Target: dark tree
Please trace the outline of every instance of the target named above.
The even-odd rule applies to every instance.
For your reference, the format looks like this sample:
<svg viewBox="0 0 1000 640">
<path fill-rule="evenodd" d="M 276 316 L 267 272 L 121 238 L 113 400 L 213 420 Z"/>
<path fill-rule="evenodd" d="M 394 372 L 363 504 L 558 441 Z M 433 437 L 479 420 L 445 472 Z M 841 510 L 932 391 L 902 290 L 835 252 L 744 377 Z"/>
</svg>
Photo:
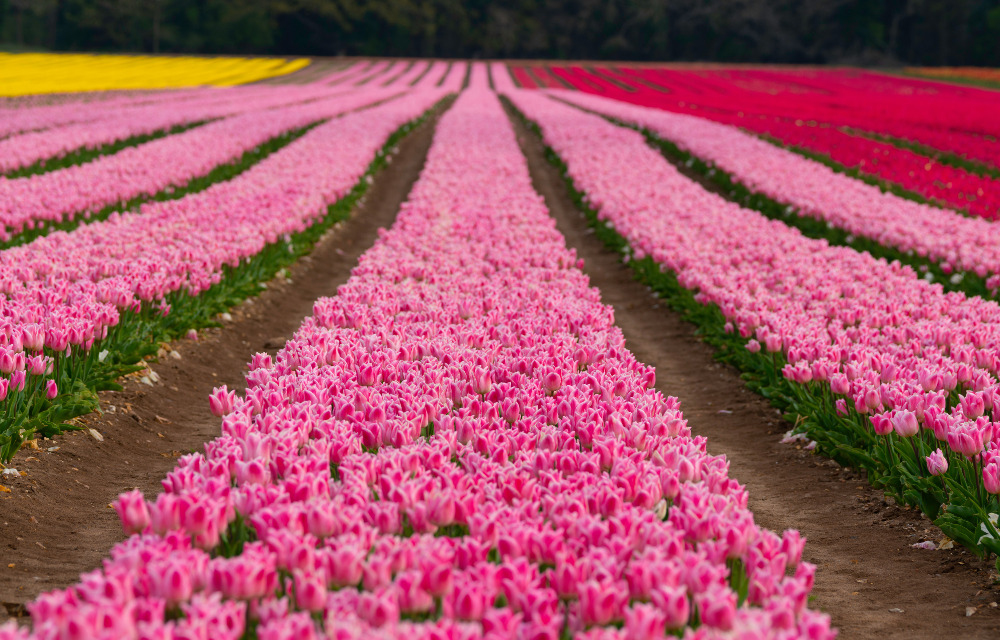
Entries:
<svg viewBox="0 0 1000 640">
<path fill-rule="evenodd" d="M 649 60 L 699 60 L 747 62 L 961 65 L 1000 66 L 1000 0 L 511 0 L 503 3 L 475 0 L 0 0 L 0 41 L 11 47 L 99 51 L 324 55 L 359 55 Z"/>
</svg>

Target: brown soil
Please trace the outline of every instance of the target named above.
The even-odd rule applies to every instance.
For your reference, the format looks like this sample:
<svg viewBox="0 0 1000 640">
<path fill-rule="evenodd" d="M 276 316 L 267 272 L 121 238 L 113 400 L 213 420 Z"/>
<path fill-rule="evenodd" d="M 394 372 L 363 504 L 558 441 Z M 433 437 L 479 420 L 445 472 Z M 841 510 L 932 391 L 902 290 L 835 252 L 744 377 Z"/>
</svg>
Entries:
<svg viewBox="0 0 1000 640">
<path fill-rule="evenodd" d="M 758 523 L 775 531 L 796 527 L 808 538 L 805 559 L 818 566 L 812 606 L 831 615 L 843 638 L 887 638 L 996 637 L 1000 624 L 1000 588 L 993 585 L 989 566 L 964 550 L 934 551 L 911 548 L 915 542 L 943 539 L 941 532 L 917 512 L 891 505 L 858 474 L 795 446 L 779 444 L 784 432 L 791 428 L 765 400 L 745 389 L 737 371 L 713 360 L 711 347 L 698 341 L 693 327 L 660 303 L 645 286 L 632 279 L 632 272 L 589 231 L 582 213 L 576 209 L 558 172 L 545 160 L 542 145 L 516 118 L 512 118 L 531 170 L 535 188 L 542 194 L 569 246 L 577 249 L 592 284 L 601 290 L 604 302 L 614 307 L 615 318 L 636 358 L 657 368 L 657 386 L 663 393 L 679 397 L 692 430 L 708 438 L 710 452 L 728 456 L 732 475 L 748 486 L 751 507 Z"/>
<path fill-rule="evenodd" d="M 279 85 L 290 84 L 305 84 L 314 82 L 334 72 L 349 66 L 352 61 L 336 58 L 310 58 L 310 64 L 298 70 L 288 74 L 267 78 L 258 82 L 260 84 L 275 84 Z"/>
<path fill-rule="evenodd" d="M 22 449 L 9 466 L 18 469 L 23 477 L 5 483 L 9 491 L 0 493 L 0 624 L 9 616 L 24 616 L 23 604 L 44 591 L 65 587 L 77 581 L 79 574 L 97 568 L 111 547 L 124 538 L 118 518 L 110 504 L 120 493 L 138 486 L 149 498 L 160 491 L 159 482 L 173 466 L 178 456 L 197 450 L 218 433 L 219 420 L 210 413 L 207 399 L 213 387 L 225 384 L 232 389 L 243 389 L 245 367 L 254 351 L 276 352 L 311 312 L 316 298 L 334 295 L 362 253 L 373 244 L 378 228 L 390 226 L 423 165 L 440 111 L 401 141 L 391 163 L 383 169 L 352 216 L 326 233 L 312 253 L 288 269 L 287 277 L 275 278 L 264 293 L 234 309 L 223 327 L 204 331 L 198 341 L 181 340 L 166 347 L 181 359 L 168 353 L 151 366 L 162 380 L 152 388 L 134 377 L 126 382 L 124 391 L 102 394 L 103 415 L 94 414 L 83 419 L 85 429 L 94 429 L 103 437 L 101 443 L 86 431 L 68 433 L 41 444 L 40 450 Z"/>
</svg>

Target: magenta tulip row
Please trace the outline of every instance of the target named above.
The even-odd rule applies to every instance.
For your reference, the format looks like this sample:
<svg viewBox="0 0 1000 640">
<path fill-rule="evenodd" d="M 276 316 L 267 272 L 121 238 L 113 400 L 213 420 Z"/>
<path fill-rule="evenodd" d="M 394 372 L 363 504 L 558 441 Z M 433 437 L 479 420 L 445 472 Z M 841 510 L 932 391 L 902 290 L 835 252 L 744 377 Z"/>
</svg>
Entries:
<svg viewBox="0 0 1000 640">
<path fill-rule="evenodd" d="M 510 91 L 513 102 L 543 130 L 545 140 L 567 164 L 570 176 L 602 219 L 628 240 L 636 258 L 648 257 L 675 273 L 681 286 L 695 292 L 698 303 L 716 304 L 750 349 L 782 353 L 788 361 L 783 376 L 796 383 L 820 382 L 838 396 L 837 412 L 871 415 L 873 432 L 881 436 L 898 424 L 901 437 L 913 436 L 912 426 L 931 432 L 943 447 L 970 458 L 985 452 L 991 461 L 1000 446 L 998 380 L 1000 365 L 1000 308 L 994 302 L 949 293 L 916 277 L 911 269 L 821 241 L 808 239 L 795 230 L 706 191 L 682 175 L 647 144 L 641 134 L 553 100 L 537 92 Z"/>
<path fill-rule="evenodd" d="M 602 114 L 643 127 L 703 160 L 712 163 L 749 188 L 795 208 L 797 213 L 825 221 L 838 228 L 903 252 L 910 252 L 940 263 L 946 272 L 969 271 L 981 277 L 997 276 L 1000 272 L 1000 237 L 995 232 L 995 224 L 980 218 L 967 218 L 949 210 L 921 204 L 881 191 L 876 187 L 834 171 L 823 164 L 775 146 L 736 128 L 697 117 L 632 105 L 578 92 L 556 90 L 551 93 L 561 99 Z"/>
<path fill-rule="evenodd" d="M 140 196 L 148 196 L 170 187 L 179 187 L 225 163 L 236 161 L 246 152 L 281 134 L 388 98 L 399 93 L 398 88 L 348 92 L 295 105 L 256 110 L 222 119 L 187 131 L 123 150 L 87 163 L 24 178 L 0 181 L 0 241 L 6 241 L 24 230 L 43 223 L 57 223 L 96 212 Z"/>
<path fill-rule="evenodd" d="M 329 96 L 335 89 L 312 86 L 275 87 L 267 86 L 249 88 L 217 95 L 213 93 L 200 93 L 185 100 L 168 100 L 108 111 L 99 119 L 16 135 L 0 140 L 0 172 L 12 171 L 83 148 L 94 148 L 136 136 L 149 134 L 177 126 L 248 112 L 290 105 Z"/>
<path fill-rule="evenodd" d="M 755 526 L 744 488 L 728 476 L 726 459 L 706 454 L 704 439 L 692 437 L 676 401 L 653 390 L 654 372 L 627 352 L 610 308 L 601 304 L 534 190 L 513 132 L 479 67 L 470 88 L 441 120 L 425 168 L 394 226 L 366 253 L 336 298 L 321 300 L 276 360 L 258 353 L 251 363 L 245 397 L 217 388 L 210 402 L 224 433 L 200 454 L 185 456 L 163 482 L 164 493 L 147 503 L 139 492 L 124 493 L 115 504 L 130 539 L 116 548 L 102 570 L 85 575 L 74 588 L 44 595 L 28 606 L 35 622 L 33 637 L 240 638 L 251 625 L 260 640 L 327 638 L 653 639 L 686 628 L 690 639 L 724 638 L 747 630 L 762 638 L 832 638 L 828 618 L 806 608 L 815 568 L 801 560 L 804 541 L 792 530 L 780 537 Z M 746 573 L 745 604 L 730 584 L 735 567 Z M 232 553 L 209 554 L 244 534 L 250 539 Z M 0 634 L 4 640 L 30 637 L 8 625 Z"/>
</svg>

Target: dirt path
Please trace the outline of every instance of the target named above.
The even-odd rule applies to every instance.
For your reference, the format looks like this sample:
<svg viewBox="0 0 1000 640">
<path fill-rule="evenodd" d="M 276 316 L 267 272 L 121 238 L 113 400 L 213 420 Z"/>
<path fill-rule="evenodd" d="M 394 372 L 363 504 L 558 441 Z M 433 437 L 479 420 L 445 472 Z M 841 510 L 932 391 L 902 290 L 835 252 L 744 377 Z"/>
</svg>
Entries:
<svg viewBox="0 0 1000 640">
<path fill-rule="evenodd" d="M 777 531 L 797 527 L 808 539 L 805 558 L 818 566 L 812 606 L 830 614 L 845 640 L 857 638 L 995 638 L 1000 627 L 1000 610 L 990 604 L 1000 600 L 1000 592 L 991 582 L 988 566 L 963 550 L 931 551 L 911 548 L 912 543 L 942 538 L 940 531 L 914 511 L 891 506 L 857 474 L 826 459 L 778 442 L 789 427 L 763 399 L 745 389 L 737 371 L 713 360 L 711 348 L 696 339 L 694 327 L 663 306 L 602 243 L 589 233 L 583 216 L 574 206 L 557 171 L 545 160 L 540 141 L 512 117 L 528 161 L 536 188 L 544 197 L 569 245 L 578 251 L 593 285 L 601 289 L 604 302 L 615 307 L 615 318 L 636 358 L 657 368 L 657 386 L 663 393 L 679 397 L 685 414 L 694 432 L 708 437 L 710 452 L 729 457 L 732 475 L 748 487 L 751 507 L 759 524 Z M 967 606 L 976 608 L 967 618 Z"/>
<path fill-rule="evenodd" d="M 353 63 L 361 64 L 350 59 L 338 58 L 310 57 L 309 65 L 291 73 L 264 79 L 257 83 L 262 84 L 280 85 L 295 84 L 307 84 L 318 80 L 341 69 L 345 69 Z"/>
<path fill-rule="evenodd" d="M 177 457 L 195 450 L 218 433 L 219 422 L 209 411 L 207 397 L 215 385 L 243 389 L 246 364 L 255 351 L 275 352 L 292 335 L 319 297 L 332 295 L 347 278 L 361 253 L 373 244 L 378 227 L 389 227 L 423 165 L 437 118 L 431 118 L 402 141 L 392 162 L 380 174 L 351 218 L 333 228 L 310 254 L 288 270 L 288 277 L 275 279 L 264 293 L 235 309 L 223 328 L 205 331 L 198 342 L 183 340 L 170 346 L 181 358 L 168 354 L 152 366 L 162 381 L 152 388 L 134 379 L 127 382 L 124 392 L 102 394 L 103 415 L 88 415 L 85 426 L 101 433 L 102 443 L 85 431 L 69 433 L 43 444 L 41 450 L 22 449 L 12 463 L 24 476 L 5 483 L 10 492 L 0 492 L 0 620 L 25 614 L 22 605 L 41 592 L 73 584 L 81 573 L 98 567 L 110 548 L 124 537 L 116 514 L 109 505 L 119 493 L 137 486 L 149 496 L 159 492 L 159 482 L 173 466 Z"/>
</svg>

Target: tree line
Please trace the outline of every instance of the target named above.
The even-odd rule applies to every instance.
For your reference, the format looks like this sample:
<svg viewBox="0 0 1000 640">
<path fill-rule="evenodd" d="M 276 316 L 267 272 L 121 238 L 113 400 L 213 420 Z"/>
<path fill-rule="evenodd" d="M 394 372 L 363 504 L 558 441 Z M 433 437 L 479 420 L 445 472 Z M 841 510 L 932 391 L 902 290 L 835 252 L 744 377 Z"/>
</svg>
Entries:
<svg viewBox="0 0 1000 640">
<path fill-rule="evenodd" d="M 740 62 L 953 65 L 1000 66 L 1000 0 L 509 0 L 501 3 L 477 0 L 0 0 L 0 41 L 8 48 L 39 48 L 57 51 L 101 51 L 226 54 L 349 55 L 647 60 L 694 60 Z"/>
</svg>

